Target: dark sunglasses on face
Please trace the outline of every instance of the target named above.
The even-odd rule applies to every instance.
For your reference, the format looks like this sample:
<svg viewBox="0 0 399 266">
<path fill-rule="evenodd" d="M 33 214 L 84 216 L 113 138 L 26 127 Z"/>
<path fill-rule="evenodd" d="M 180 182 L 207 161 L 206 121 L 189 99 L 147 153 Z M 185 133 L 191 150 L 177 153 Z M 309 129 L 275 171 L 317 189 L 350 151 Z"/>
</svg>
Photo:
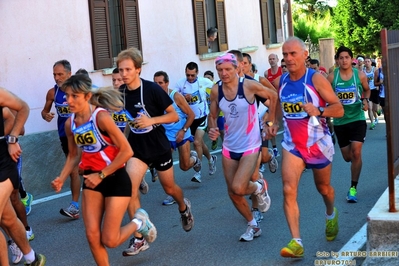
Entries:
<svg viewBox="0 0 399 266">
<path fill-rule="evenodd" d="M 284 65 L 281 65 L 282 68 L 286 68 L 288 66 Z"/>
<path fill-rule="evenodd" d="M 195 77 L 197 75 L 195 74 L 186 74 L 186 77 Z"/>
</svg>

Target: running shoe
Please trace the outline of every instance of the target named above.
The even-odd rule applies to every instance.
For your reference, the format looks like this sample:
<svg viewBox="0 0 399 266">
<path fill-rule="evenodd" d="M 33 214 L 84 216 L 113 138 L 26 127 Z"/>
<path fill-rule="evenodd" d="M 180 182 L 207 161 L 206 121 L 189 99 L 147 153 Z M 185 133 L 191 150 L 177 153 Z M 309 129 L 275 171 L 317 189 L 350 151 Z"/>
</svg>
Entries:
<svg viewBox="0 0 399 266">
<path fill-rule="evenodd" d="M 23 256 L 23 254 L 19 247 L 17 245 L 14 241 L 10 239 L 8 242 L 9 249 L 11 252 L 11 259 L 14 264 L 18 264 L 21 260 Z"/>
<path fill-rule="evenodd" d="M 259 172 L 263 172 L 262 173 L 265 171 L 265 167 L 263 163 L 261 163 L 259 168 Z"/>
<path fill-rule="evenodd" d="M 378 124 L 379 120 L 378 122 L 378 118 L 375 118 L 374 123 L 374 124 Z"/>
<path fill-rule="evenodd" d="M 163 201 L 162 205 L 171 205 L 175 203 L 176 202 L 173 198 L 172 196 L 168 195 L 166 199 Z"/>
<path fill-rule="evenodd" d="M 334 206 L 334 210 L 335 216 L 333 219 L 326 219 L 326 227 L 325 232 L 327 241 L 333 241 L 336 237 L 338 233 L 339 229 L 338 222 L 338 212 L 336 208 Z"/>
<path fill-rule="evenodd" d="M 218 139 L 217 139 L 213 141 L 212 140 L 211 148 L 212 150 L 216 150 L 216 149 L 218 146 Z"/>
<path fill-rule="evenodd" d="M 271 155 L 271 158 L 269 162 L 268 163 L 269 169 L 271 173 L 275 173 L 277 171 L 278 167 L 278 162 L 275 155 L 274 154 L 273 150 L 269 148 L 268 150 L 270 155 Z"/>
<path fill-rule="evenodd" d="M 148 214 L 144 209 L 140 208 L 136 211 L 134 218 L 135 218 L 142 221 L 142 226 L 136 231 L 138 232 L 143 235 L 143 236 L 149 244 L 156 240 L 157 235 L 157 231 L 154 225 L 150 220 Z"/>
<path fill-rule="evenodd" d="M 78 219 L 79 217 L 79 208 L 76 208 L 74 204 L 71 203 L 67 208 L 61 209 L 60 208 L 60 213 L 65 216 L 75 219 Z"/>
<path fill-rule="evenodd" d="M 378 109 L 377 111 L 377 115 L 380 116 L 382 113 L 382 109 Z"/>
<path fill-rule="evenodd" d="M 351 187 L 348 192 L 346 199 L 348 203 L 357 203 L 357 191 L 355 187 Z"/>
<path fill-rule="evenodd" d="M 191 211 L 191 202 L 186 198 L 184 198 L 184 201 L 187 207 L 186 211 L 183 213 L 181 213 L 181 221 L 183 229 L 187 232 L 188 232 L 193 228 L 194 224 L 194 218 Z"/>
<path fill-rule="evenodd" d="M 267 188 L 267 184 L 266 180 L 262 179 L 260 179 L 257 181 L 260 185 L 261 183 L 262 188 L 261 192 L 257 194 L 256 195 L 258 202 L 258 207 L 259 211 L 264 212 L 265 212 L 270 208 L 271 202 L 270 196 L 269 196 Z"/>
<path fill-rule="evenodd" d="M 279 157 L 280 155 L 280 154 L 277 148 L 273 148 L 273 153 L 275 157 Z"/>
<path fill-rule="evenodd" d="M 35 260 L 29 264 L 30 263 L 25 263 L 25 265 L 30 266 L 44 266 L 46 263 L 46 258 L 45 256 L 41 254 L 36 254 L 35 252 Z"/>
<path fill-rule="evenodd" d="M 302 258 L 304 255 L 304 250 L 303 246 L 302 246 L 295 241 L 297 240 L 292 239 L 288 244 L 287 246 L 281 249 L 280 254 L 282 257 L 293 258 Z"/>
<path fill-rule="evenodd" d="M 152 177 L 152 182 L 156 182 L 156 181 L 158 178 L 158 174 L 156 169 L 154 168 L 150 168 L 150 172 Z"/>
<path fill-rule="evenodd" d="M 25 207 L 26 211 L 26 215 L 29 215 L 31 211 L 31 206 L 33 199 L 33 198 L 32 194 L 28 193 L 27 193 L 26 197 L 22 199 L 21 200 L 23 204 Z"/>
<path fill-rule="evenodd" d="M 259 208 L 252 208 L 252 210 L 253 218 L 257 221 L 255 222 L 260 223 L 263 219 L 264 218 L 262 214 L 258 209 Z"/>
<path fill-rule="evenodd" d="M 216 170 L 216 165 L 217 157 L 216 155 L 212 155 L 211 158 L 211 160 L 209 162 L 209 175 L 211 175 L 215 174 Z"/>
<path fill-rule="evenodd" d="M 195 164 L 194 162 L 193 168 L 196 172 L 200 172 L 202 164 L 201 160 L 200 160 L 196 151 L 190 151 L 190 157 L 193 157 L 195 160 Z"/>
<path fill-rule="evenodd" d="M 191 181 L 194 182 L 201 183 L 201 172 L 196 172 L 192 178 Z"/>
<path fill-rule="evenodd" d="M 251 241 L 255 238 L 261 235 L 262 231 L 259 225 L 248 225 L 245 233 L 241 235 L 240 239 L 238 240 L 246 242 Z"/>
<path fill-rule="evenodd" d="M 34 239 L 34 235 L 33 231 L 31 227 L 29 227 L 29 230 L 26 230 L 26 234 L 28 241 L 30 241 Z"/>
<path fill-rule="evenodd" d="M 141 182 L 139 187 L 139 191 L 143 194 L 147 194 L 149 190 L 149 187 L 146 181 L 145 182 L 145 178 L 143 178 Z"/>
<path fill-rule="evenodd" d="M 375 126 L 376 127 L 375 123 L 372 122 L 370 125 L 370 130 L 374 130 Z"/>
<path fill-rule="evenodd" d="M 125 256 L 133 256 L 138 254 L 139 252 L 147 250 L 149 247 L 149 245 L 145 238 L 144 238 L 141 240 L 135 238 L 131 238 L 133 239 L 130 239 L 129 247 L 123 251 L 122 255 Z"/>
</svg>

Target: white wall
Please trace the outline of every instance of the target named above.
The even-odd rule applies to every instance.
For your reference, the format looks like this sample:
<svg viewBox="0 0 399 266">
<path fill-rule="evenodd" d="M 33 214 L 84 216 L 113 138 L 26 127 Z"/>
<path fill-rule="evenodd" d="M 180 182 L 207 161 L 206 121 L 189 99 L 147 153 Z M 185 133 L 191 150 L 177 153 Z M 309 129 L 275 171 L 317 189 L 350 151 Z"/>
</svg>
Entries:
<svg viewBox="0 0 399 266">
<path fill-rule="evenodd" d="M 80 68 L 84 68 L 89 71 L 94 84 L 101 86 L 111 86 L 111 77 L 103 75 L 102 71 L 93 71 L 93 63 L 88 6 L 88 1 L 80 0 L 34 0 L 15 0 L 11 1 L 0 1 L 0 86 L 9 89 L 28 102 L 31 109 L 31 113 L 26 125 L 27 134 L 57 129 L 55 120 L 50 123 L 45 122 L 41 117 L 40 113 L 44 105 L 46 93 L 54 84 L 52 73 L 52 67 L 55 62 L 61 59 L 68 59 L 71 63 L 73 72 Z M 143 53 L 144 59 L 147 64 L 143 66 L 142 77 L 151 80 L 155 71 L 163 70 L 169 73 L 172 88 L 178 79 L 184 76 L 184 69 L 186 64 L 192 60 L 199 64 L 200 76 L 208 69 L 215 72 L 213 60 L 201 61 L 195 51 L 194 23 L 191 0 L 139 0 L 139 8 Z M 260 19 L 259 0 L 247 0 L 245 1 L 225 1 L 226 18 L 229 49 L 234 49 L 250 46 L 259 46 L 258 50 L 251 54 L 261 75 L 269 66 L 267 56 L 272 52 L 281 55 L 281 48 L 267 50 L 262 43 Z"/>
</svg>

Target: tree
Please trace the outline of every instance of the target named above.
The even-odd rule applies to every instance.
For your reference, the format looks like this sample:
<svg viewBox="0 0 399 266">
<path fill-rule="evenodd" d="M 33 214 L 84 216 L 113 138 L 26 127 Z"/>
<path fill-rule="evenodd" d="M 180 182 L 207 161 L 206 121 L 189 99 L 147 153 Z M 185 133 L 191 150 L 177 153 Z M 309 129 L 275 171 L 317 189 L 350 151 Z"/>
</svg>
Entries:
<svg viewBox="0 0 399 266">
<path fill-rule="evenodd" d="M 338 4 L 333 11 L 333 24 L 336 35 L 336 44 L 346 46 L 350 48 L 356 53 L 370 54 L 380 50 L 380 32 L 382 28 L 393 29 L 399 29 L 399 19 L 397 15 L 399 12 L 399 0 L 338 0 Z"/>
</svg>

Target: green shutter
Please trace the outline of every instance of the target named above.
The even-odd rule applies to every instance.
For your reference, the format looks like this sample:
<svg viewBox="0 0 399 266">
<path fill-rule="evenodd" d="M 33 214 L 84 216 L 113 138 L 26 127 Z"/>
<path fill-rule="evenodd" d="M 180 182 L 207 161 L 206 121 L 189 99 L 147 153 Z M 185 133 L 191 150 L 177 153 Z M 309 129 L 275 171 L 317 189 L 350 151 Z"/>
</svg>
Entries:
<svg viewBox="0 0 399 266">
<path fill-rule="evenodd" d="M 260 0 L 261 14 L 261 19 L 263 40 L 263 44 L 267 45 L 270 44 L 271 41 L 270 36 L 268 18 L 268 0 Z"/>
<path fill-rule="evenodd" d="M 228 48 L 227 31 L 225 15 L 225 1 L 223 0 L 217 0 L 216 3 L 216 12 L 217 22 L 218 34 L 219 50 L 222 51 L 226 51 L 230 48 Z"/>
<path fill-rule="evenodd" d="M 205 1 L 203 0 L 193 0 L 194 23 L 195 30 L 196 44 L 196 50 L 197 54 L 203 54 L 208 52 L 208 45 L 206 31 L 207 31 L 206 24 L 206 12 Z"/>
</svg>

